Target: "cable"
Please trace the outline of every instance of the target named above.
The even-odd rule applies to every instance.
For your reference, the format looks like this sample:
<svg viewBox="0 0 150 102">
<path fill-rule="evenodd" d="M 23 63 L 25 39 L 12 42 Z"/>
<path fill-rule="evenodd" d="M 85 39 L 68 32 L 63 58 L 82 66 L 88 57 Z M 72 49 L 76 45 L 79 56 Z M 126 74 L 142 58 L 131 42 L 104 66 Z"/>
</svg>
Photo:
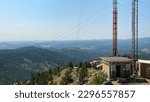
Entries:
<svg viewBox="0 0 150 102">
<path fill-rule="evenodd" d="M 63 36 L 57 36 L 53 41 L 62 39 L 63 38 L 74 32 L 77 32 L 75 31 L 79 30 L 83 28 L 83 26 L 86 26 L 82 24 L 84 23 L 82 21 L 81 23 L 70 29 L 66 31 L 66 32 L 61 35 Z M 95 17 L 97 14 L 98 16 L 98 12 L 100 12 L 100 10 L 103 10 L 105 7 L 106 10 L 107 5 L 109 7 L 110 4 L 108 4 L 106 5 L 105 5 L 103 9 L 101 9 L 96 12 L 95 15 L 94 14 L 90 17 L 89 18 Z M 85 0 L 83 0 L 83 1 L 84 1 Z M 82 6 L 83 6 L 83 5 L 82 4 Z M 99 18 L 98 17 L 98 19 L 99 19 Z M 89 20 L 90 19 L 88 19 L 88 20 Z"/>
<path fill-rule="evenodd" d="M 89 26 L 89 23 L 90 25 L 92 21 L 94 23 L 95 22 L 100 18 L 102 17 L 99 17 L 97 19 L 96 16 L 101 12 L 99 11 L 105 9 L 106 11 L 106 8 L 110 6 L 110 2 L 109 4 L 107 4 L 102 8 L 100 10 L 96 11 L 97 12 L 89 17 L 88 16 L 88 20 L 87 18 L 85 23 L 84 24 L 83 20 L 81 20 L 81 22 L 74 27 L 68 30 L 62 34 L 61 33 L 61 37 L 60 35 L 55 38 L 54 41 L 56 40 L 60 40 L 63 39 L 68 36 L 75 32 L 76 32 L 88 26 Z M 81 8 L 85 8 L 85 0 L 82 0 Z M 82 19 L 84 18 L 82 16 L 84 15 L 81 14 L 81 19 Z M 94 19 L 93 21 L 91 18 L 96 18 L 96 20 Z"/>
<path fill-rule="evenodd" d="M 108 15 L 108 11 L 105 15 L 101 16 L 87 24 L 80 27 L 80 29 L 82 29 L 89 26 L 90 25 L 98 21 L 99 19 L 104 18 Z M 67 34 L 60 39 L 61 40 L 62 40 L 66 37 L 78 31 L 78 29 L 75 30 Z"/>
<path fill-rule="evenodd" d="M 121 7 L 123 7 L 129 10 L 131 10 L 132 9 L 125 5 L 120 3 L 117 3 L 121 5 Z M 146 16 L 144 14 L 141 13 L 141 11 L 138 12 L 140 16 L 141 15 L 142 17 L 145 17 L 146 19 L 149 19 L 150 17 Z M 141 4 L 145 4 L 141 2 L 140 0 L 139 1 Z M 139 7 L 139 8 L 141 8 Z M 145 7 L 145 6 L 144 6 Z M 139 9 L 140 10 L 140 9 Z"/>
</svg>

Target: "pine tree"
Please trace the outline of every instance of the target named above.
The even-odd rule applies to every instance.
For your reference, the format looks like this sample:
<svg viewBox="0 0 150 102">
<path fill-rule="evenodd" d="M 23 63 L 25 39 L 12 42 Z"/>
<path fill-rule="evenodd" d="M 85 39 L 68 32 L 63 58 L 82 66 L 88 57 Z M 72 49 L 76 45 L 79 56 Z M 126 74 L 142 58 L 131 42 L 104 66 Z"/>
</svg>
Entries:
<svg viewBox="0 0 150 102">
<path fill-rule="evenodd" d="M 61 81 L 60 84 L 62 85 L 66 85 L 73 82 L 73 79 L 72 78 L 70 69 L 67 71 L 66 72 L 64 78 L 63 76 Z"/>
<path fill-rule="evenodd" d="M 73 68 L 73 63 L 71 62 L 69 62 L 68 67 Z"/>
<path fill-rule="evenodd" d="M 84 84 L 85 83 L 84 80 L 88 75 L 88 73 L 87 66 L 82 66 L 84 67 L 80 68 L 79 75 L 79 84 Z"/>
</svg>

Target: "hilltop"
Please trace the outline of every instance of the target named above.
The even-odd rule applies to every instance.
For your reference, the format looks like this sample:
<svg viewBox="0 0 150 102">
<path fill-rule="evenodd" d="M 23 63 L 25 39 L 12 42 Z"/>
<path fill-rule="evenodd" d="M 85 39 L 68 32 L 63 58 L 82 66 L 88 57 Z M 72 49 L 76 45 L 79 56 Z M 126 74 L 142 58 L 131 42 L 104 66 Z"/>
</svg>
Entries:
<svg viewBox="0 0 150 102">
<path fill-rule="evenodd" d="M 83 62 L 85 63 L 80 62 L 79 65 L 73 66 L 73 64 L 71 63 L 65 68 L 61 70 L 58 69 L 60 68 L 55 68 L 55 70 L 53 69 L 52 71 L 51 69 L 47 71 L 43 72 L 37 73 L 36 74 L 32 76 L 31 80 L 27 80 L 23 82 L 17 83 L 17 84 L 34 85 L 80 85 L 84 84 L 89 85 L 94 85 L 103 84 L 104 81 L 106 81 L 106 77 L 105 73 L 101 71 L 101 70 L 96 67 L 96 64 L 91 64 L 88 62 Z M 56 72 L 57 69 L 57 73 L 53 73 Z M 110 82 L 109 84 L 111 84 Z"/>
</svg>

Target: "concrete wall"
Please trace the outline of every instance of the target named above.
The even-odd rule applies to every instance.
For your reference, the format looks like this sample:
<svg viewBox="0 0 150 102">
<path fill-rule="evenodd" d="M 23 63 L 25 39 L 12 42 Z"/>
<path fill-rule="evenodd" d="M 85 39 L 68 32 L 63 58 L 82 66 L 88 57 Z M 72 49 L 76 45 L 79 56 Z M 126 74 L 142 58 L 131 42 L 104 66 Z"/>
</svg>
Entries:
<svg viewBox="0 0 150 102">
<path fill-rule="evenodd" d="M 150 78 L 150 63 L 146 63 L 138 62 L 138 73 L 140 77 L 146 78 Z"/>
<path fill-rule="evenodd" d="M 102 72 L 103 70 L 110 79 L 110 74 L 109 63 L 108 62 L 102 61 Z"/>
<path fill-rule="evenodd" d="M 102 61 L 102 70 L 106 73 L 109 78 L 115 78 L 116 76 L 116 66 L 119 65 L 120 67 L 120 69 L 121 73 L 120 71 L 121 76 L 119 77 L 129 77 L 131 73 L 130 69 L 131 71 L 131 62 L 126 62 L 116 63 L 112 63 L 104 61 Z"/>
</svg>

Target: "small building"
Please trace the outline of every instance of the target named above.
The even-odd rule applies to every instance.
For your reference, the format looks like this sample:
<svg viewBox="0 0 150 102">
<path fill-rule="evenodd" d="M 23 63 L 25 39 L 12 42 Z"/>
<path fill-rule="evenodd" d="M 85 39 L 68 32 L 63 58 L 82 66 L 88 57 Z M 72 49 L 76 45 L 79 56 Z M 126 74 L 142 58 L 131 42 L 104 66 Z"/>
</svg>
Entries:
<svg viewBox="0 0 150 102">
<path fill-rule="evenodd" d="M 124 57 L 100 57 L 102 66 L 102 70 L 106 73 L 109 79 L 112 78 L 125 78 L 130 77 L 132 71 L 131 67 L 132 63 L 132 60 L 128 58 Z"/>
<path fill-rule="evenodd" d="M 137 62 L 137 66 L 138 74 L 140 77 L 146 78 L 150 78 L 150 60 L 138 60 Z"/>
</svg>

